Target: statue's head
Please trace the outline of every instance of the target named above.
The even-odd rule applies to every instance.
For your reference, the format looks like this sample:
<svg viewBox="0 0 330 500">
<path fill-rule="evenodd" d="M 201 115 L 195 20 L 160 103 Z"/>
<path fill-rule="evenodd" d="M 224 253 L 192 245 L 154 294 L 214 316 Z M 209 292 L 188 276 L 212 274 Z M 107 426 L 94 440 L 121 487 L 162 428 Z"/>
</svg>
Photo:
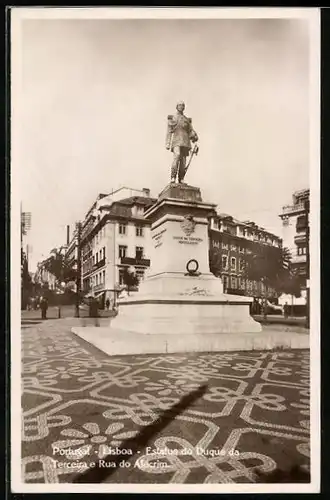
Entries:
<svg viewBox="0 0 330 500">
<path fill-rule="evenodd" d="M 183 112 L 185 108 L 185 103 L 183 101 L 179 101 L 176 106 L 176 108 L 179 112 Z"/>
</svg>

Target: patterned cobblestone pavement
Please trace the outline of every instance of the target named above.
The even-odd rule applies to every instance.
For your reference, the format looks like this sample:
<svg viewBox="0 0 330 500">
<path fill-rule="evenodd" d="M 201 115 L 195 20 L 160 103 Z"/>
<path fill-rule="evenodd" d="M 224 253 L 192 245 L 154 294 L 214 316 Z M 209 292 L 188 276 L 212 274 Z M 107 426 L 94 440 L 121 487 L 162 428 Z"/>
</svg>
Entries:
<svg viewBox="0 0 330 500">
<path fill-rule="evenodd" d="M 306 475 L 304 481 L 309 481 L 309 351 L 248 352 L 123 356 L 108 357 L 71 333 L 72 319 L 43 322 L 26 321 L 22 326 L 22 409 L 22 475 L 26 483 L 52 483 L 75 482 L 88 471 L 102 469 L 102 482 L 123 483 L 196 483 L 236 483 L 271 482 L 269 474 L 301 465 Z M 170 418 L 166 426 L 151 435 L 148 442 L 133 455 L 133 447 L 125 449 L 126 443 L 132 443 L 167 410 L 202 385 L 206 385 L 206 391 L 181 412 Z M 296 482 L 293 477 L 285 482 Z M 118 452 L 123 460 L 118 461 Z"/>
</svg>

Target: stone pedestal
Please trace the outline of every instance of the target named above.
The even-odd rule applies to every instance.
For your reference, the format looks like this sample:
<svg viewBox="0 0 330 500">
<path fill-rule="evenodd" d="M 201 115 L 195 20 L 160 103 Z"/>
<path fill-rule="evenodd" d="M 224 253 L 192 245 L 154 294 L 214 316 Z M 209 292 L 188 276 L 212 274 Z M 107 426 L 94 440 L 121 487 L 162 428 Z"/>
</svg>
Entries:
<svg viewBox="0 0 330 500">
<path fill-rule="evenodd" d="M 261 331 L 261 325 L 253 320 L 249 313 L 250 298 L 233 295 L 224 294 L 221 280 L 209 272 L 208 218 L 215 210 L 216 206 L 202 201 L 200 189 L 186 184 L 170 184 L 160 194 L 157 203 L 148 210 L 145 215 L 151 222 L 151 232 L 153 247 L 150 254 L 151 266 L 145 279 L 140 285 L 138 293 L 119 300 L 119 315 L 111 321 L 111 329 L 144 334 L 165 336 L 184 335 L 189 349 L 189 337 L 194 336 L 203 351 L 203 340 L 205 336 L 224 333 L 252 333 Z"/>
</svg>

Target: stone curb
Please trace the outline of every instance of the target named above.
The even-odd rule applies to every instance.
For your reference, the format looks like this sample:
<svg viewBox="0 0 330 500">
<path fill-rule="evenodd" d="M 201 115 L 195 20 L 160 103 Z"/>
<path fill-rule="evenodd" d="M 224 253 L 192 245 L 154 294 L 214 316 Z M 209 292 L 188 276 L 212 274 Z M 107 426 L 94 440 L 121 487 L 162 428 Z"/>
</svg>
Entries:
<svg viewBox="0 0 330 500">
<path fill-rule="evenodd" d="M 170 335 L 157 335 L 139 334 L 99 327 L 95 328 L 88 327 L 82 328 L 75 327 L 70 330 L 76 335 L 99 349 L 109 355 L 156 354 L 198 352 L 252 351 L 257 350 L 298 349 L 309 349 L 310 345 L 309 335 L 284 332 L 270 332 L 238 334 L 220 334 Z"/>
</svg>

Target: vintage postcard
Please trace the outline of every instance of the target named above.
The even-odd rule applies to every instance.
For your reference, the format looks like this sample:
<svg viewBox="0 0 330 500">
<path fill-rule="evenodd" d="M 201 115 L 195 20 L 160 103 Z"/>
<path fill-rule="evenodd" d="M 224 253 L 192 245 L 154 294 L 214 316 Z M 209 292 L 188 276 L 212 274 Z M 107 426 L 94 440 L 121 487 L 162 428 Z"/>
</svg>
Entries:
<svg viewBox="0 0 330 500">
<path fill-rule="evenodd" d="M 320 483 L 320 273 L 319 262 L 320 104 L 320 9 L 260 8 L 46 8 L 10 8 L 11 123 L 11 489 L 15 493 L 94 492 L 159 492 L 196 493 L 319 492 Z"/>
</svg>

